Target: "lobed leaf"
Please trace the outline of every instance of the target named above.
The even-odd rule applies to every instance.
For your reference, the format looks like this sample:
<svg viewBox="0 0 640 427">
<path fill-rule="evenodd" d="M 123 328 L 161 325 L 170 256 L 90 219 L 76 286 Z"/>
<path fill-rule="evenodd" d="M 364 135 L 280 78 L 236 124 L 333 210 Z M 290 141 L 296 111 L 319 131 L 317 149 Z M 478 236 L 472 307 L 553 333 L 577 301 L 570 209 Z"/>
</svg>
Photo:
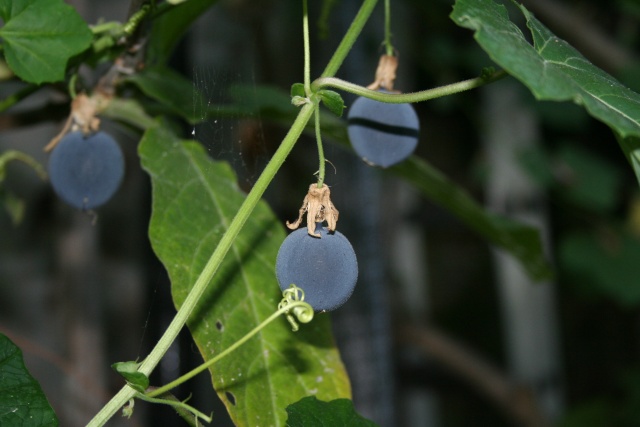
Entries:
<svg viewBox="0 0 640 427">
<path fill-rule="evenodd" d="M 590 115 L 606 124 L 620 137 L 619 143 L 640 179 L 640 172 L 632 161 L 633 153 L 640 154 L 640 94 L 627 88 L 610 75 L 592 64 L 582 55 L 565 41 L 557 37 L 542 24 L 523 5 L 518 5 L 525 18 L 533 40 L 533 46 L 528 42 L 519 28 L 510 20 L 506 9 L 492 0 L 457 0 L 454 7 L 451 17 L 458 25 L 475 31 L 474 38 L 493 60 L 529 88 L 533 95 L 539 100 L 571 101 L 583 107 Z"/>
<path fill-rule="evenodd" d="M 92 34 L 88 26 L 75 10 L 61 0 L 0 0 L 0 16 L 5 24 L 0 30 L 0 36 L 3 40 L 4 55 L 8 65 L 21 80 L 37 84 L 64 80 L 66 67 L 69 59 L 88 48 L 92 39 Z"/>
<path fill-rule="evenodd" d="M 29 373 L 25 366 L 20 349 L 7 337 L 0 333 L 0 425 L 16 427 L 47 426 L 58 426 L 58 420 L 53 410 L 49 404 L 39 384 Z"/>
<path fill-rule="evenodd" d="M 245 197 L 237 185 L 235 176 L 228 164 L 211 160 L 202 146 L 194 141 L 180 141 L 163 126 L 156 126 L 147 130 L 139 146 L 143 166 L 151 177 L 153 189 L 153 211 L 149 233 L 153 249 L 168 271 L 172 286 L 172 293 L 176 306 L 180 306 Z M 307 395 L 314 395 L 327 400 L 350 396 L 350 387 L 347 376 L 332 339 L 329 316 L 319 314 L 310 324 L 302 325 L 299 332 L 293 333 L 284 317 L 272 323 L 230 355 L 210 368 L 214 386 L 237 426 L 271 425 L 282 426 L 286 419 L 285 407 Z M 248 220 L 187 323 L 194 339 L 206 361 L 227 348 L 275 311 L 281 297 L 274 269 L 277 252 L 285 236 L 283 227 L 265 203 L 261 202 Z"/>
</svg>

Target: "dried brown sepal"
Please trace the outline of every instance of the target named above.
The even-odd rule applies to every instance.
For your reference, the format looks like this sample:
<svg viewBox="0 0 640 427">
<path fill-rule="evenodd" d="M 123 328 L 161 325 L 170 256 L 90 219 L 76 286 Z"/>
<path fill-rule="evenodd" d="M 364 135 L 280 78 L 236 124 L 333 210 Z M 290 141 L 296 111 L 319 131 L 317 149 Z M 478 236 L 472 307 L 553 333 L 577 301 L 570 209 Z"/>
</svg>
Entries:
<svg viewBox="0 0 640 427">
<path fill-rule="evenodd" d="M 327 227 L 329 231 L 335 231 L 339 213 L 331 201 L 330 196 L 330 188 L 324 183 L 321 188 L 315 183 L 310 185 L 309 190 L 303 201 L 303 203 L 299 211 L 299 216 L 297 220 L 291 223 L 287 220 L 286 224 L 288 228 L 293 230 L 299 227 L 306 212 L 307 216 L 307 224 L 308 234 L 315 237 L 321 237 L 321 235 L 315 233 L 316 223 L 327 221 Z"/>
<path fill-rule="evenodd" d="M 392 92 L 396 76 L 396 72 L 398 65 L 398 61 L 397 57 L 389 55 L 381 55 L 375 76 L 375 81 L 366 88 L 372 90 L 377 90 L 381 88 Z"/>
<path fill-rule="evenodd" d="M 98 106 L 98 102 L 92 97 L 90 97 L 83 93 L 79 93 L 73 100 L 71 104 L 71 112 L 61 132 L 54 137 L 44 148 L 45 153 L 51 151 L 67 133 L 80 130 L 85 134 L 97 131 L 99 129 L 100 119 L 96 117 Z"/>
</svg>

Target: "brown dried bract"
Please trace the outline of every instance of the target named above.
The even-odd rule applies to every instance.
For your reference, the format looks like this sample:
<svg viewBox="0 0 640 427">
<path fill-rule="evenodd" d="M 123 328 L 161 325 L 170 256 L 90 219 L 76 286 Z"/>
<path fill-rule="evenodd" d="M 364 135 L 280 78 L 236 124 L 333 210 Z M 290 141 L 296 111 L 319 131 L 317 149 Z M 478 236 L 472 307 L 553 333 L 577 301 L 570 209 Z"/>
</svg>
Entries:
<svg viewBox="0 0 640 427">
<path fill-rule="evenodd" d="M 374 82 L 366 87 L 371 90 L 377 90 L 381 88 L 392 91 L 396 76 L 396 72 L 398 65 L 398 61 L 397 57 L 388 55 L 382 55 L 377 68 Z"/>
<path fill-rule="evenodd" d="M 322 222 L 327 221 L 329 231 L 335 231 L 339 213 L 331 201 L 330 196 L 330 188 L 324 183 L 321 188 L 315 183 L 310 185 L 309 190 L 303 201 L 303 203 L 299 211 L 299 217 L 295 222 L 291 223 L 287 220 L 286 224 L 289 229 L 297 229 L 301 224 L 303 215 L 307 213 L 307 224 L 308 234 L 315 237 L 321 237 L 321 235 L 315 233 L 315 227 L 317 222 Z"/>
<path fill-rule="evenodd" d="M 97 103 L 95 99 L 83 93 L 79 93 L 73 100 L 71 104 L 71 112 L 61 132 L 57 135 L 44 147 L 44 151 L 48 152 L 52 150 L 58 143 L 68 132 L 80 130 L 85 134 L 99 130 L 100 119 L 96 117 L 97 111 Z"/>
</svg>

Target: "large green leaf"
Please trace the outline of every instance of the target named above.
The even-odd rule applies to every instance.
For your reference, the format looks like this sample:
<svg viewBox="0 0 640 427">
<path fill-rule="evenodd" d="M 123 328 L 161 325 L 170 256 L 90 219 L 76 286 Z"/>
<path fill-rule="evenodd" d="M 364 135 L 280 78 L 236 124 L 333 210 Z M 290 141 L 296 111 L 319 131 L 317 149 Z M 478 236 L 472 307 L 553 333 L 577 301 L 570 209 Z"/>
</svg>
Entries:
<svg viewBox="0 0 640 427">
<path fill-rule="evenodd" d="M 148 129 L 139 146 L 143 167 L 151 175 L 153 187 L 153 210 L 149 234 L 154 250 L 169 272 L 174 300 L 179 308 L 245 196 L 237 185 L 235 175 L 226 163 L 211 160 L 201 145 L 193 141 L 180 141 L 163 126 Z M 270 425 L 277 426 L 284 425 L 286 418 L 285 407 L 309 394 L 327 400 L 350 397 L 350 387 L 347 376 L 332 338 L 328 315 L 317 315 L 310 324 L 302 325 L 299 332 L 293 333 L 284 317 L 271 324 L 229 356 L 210 368 L 215 388 L 238 426 Z M 276 255 L 285 234 L 282 226 L 265 203 L 260 202 L 247 222 L 189 320 L 188 325 L 203 356 L 207 360 L 228 347 L 275 311 L 281 297 L 274 270 Z"/>
<path fill-rule="evenodd" d="M 26 81 L 34 83 L 52 82 L 64 80 L 66 64 L 70 58 L 88 48 L 92 39 L 92 34 L 86 23 L 72 7 L 59 0 L 0 0 L 0 16 L 5 24 L 0 30 L 0 36 L 3 40 L 4 53 L 7 63 L 17 76 Z"/>
<path fill-rule="evenodd" d="M 539 100 L 571 101 L 584 107 L 590 115 L 608 125 L 621 138 L 620 145 L 631 163 L 634 151 L 640 150 L 640 144 L 637 139 L 640 135 L 640 95 L 627 88 L 611 76 L 592 64 L 566 42 L 553 34 L 542 24 L 523 6 L 518 6 L 524 15 L 533 40 L 533 46 L 528 42 L 519 28 L 510 21 L 506 8 L 490 0 L 457 0 L 451 17 L 458 25 L 475 31 L 475 39 L 494 61 L 529 88 L 533 95 Z"/>
<path fill-rule="evenodd" d="M 56 415 L 47 400 L 38 382 L 30 375 L 25 366 L 20 349 L 11 342 L 8 337 L 0 333 L 0 426 L 24 427 L 57 426 L 58 422 Z"/>
</svg>

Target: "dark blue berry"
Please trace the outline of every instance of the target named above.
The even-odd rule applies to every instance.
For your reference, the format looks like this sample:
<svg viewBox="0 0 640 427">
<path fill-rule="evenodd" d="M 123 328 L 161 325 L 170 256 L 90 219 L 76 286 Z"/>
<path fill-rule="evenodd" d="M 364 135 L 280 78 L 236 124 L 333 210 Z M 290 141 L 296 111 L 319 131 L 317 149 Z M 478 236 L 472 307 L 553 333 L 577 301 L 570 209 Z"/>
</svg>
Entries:
<svg viewBox="0 0 640 427">
<path fill-rule="evenodd" d="M 329 311 L 337 308 L 346 302 L 353 292 L 357 281 L 358 270 L 355 252 L 346 237 L 338 231 L 330 232 L 317 222 L 315 232 L 321 234 L 320 238 L 309 235 L 306 228 L 301 228 L 289 234 L 280 247 L 276 262 L 276 274 L 280 287 L 284 292 L 292 283 L 305 291 L 305 302 L 309 303 L 315 311 Z"/>
<path fill-rule="evenodd" d="M 49 159 L 48 167 L 50 180 L 54 190 L 60 198 L 70 205 L 83 210 L 93 209 L 107 202 L 117 190 L 123 178 L 124 172 L 124 161 L 122 152 L 116 141 L 107 133 L 99 132 L 85 136 L 80 132 L 73 132 L 64 136 L 53 150 Z"/>
<path fill-rule="evenodd" d="M 395 104 L 385 103 L 359 96 L 350 108 L 348 114 L 348 133 L 351 144 L 357 154 L 370 164 L 385 167 L 389 167 L 402 161 L 411 155 L 417 146 L 419 133 L 419 120 L 411 104 Z"/>
</svg>

